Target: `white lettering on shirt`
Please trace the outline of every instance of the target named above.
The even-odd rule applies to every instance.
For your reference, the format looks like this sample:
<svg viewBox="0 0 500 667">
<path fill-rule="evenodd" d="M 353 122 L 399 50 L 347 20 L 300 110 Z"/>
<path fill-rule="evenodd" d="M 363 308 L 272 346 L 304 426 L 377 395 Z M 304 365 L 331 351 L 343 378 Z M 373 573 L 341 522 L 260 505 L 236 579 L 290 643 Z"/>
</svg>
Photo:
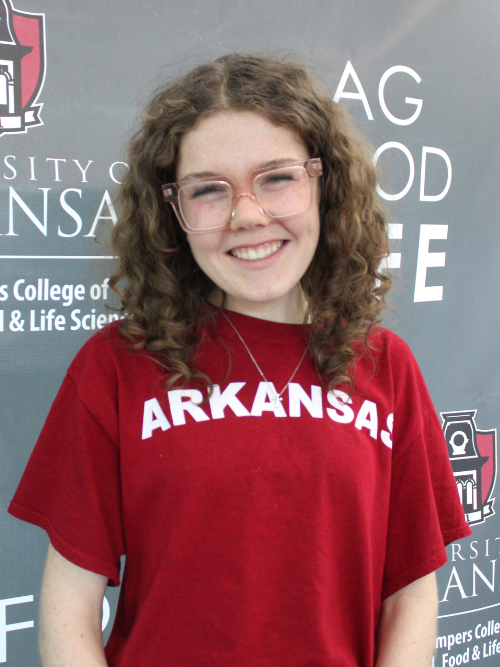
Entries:
<svg viewBox="0 0 500 667">
<path fill-rule="evenodd" d="M 213 392 L 209 400 L 213 420 L 214 419 L 220 419 L 225 417 L 224 408 L 229 407 L 237 417 L 241 417 L 250 416 L 250 412 L 247 409 L 236 396 L 240 389 L 245 386 L 246 382 L 231 382 L 222 393 L 219 385 L 213 385 Z"/>
<path fill-rule="evenodd" d="M 394 414 L 392 413 L 387 416 L 387 425 L 388 431 L 382 430 L 381 433 L 381 439 L 383 443 L 388 447 L 392 449 L 392 442 L 391 435 L 393 431 Z"/>
<path fill-rule="evenodd" d="M 311 398 L 306 392 L 299 383 L 290 383 L 288 387 L 289 409 L 289 417 L 301 417 L 301 403 L 313 418 L 323 418 L 322 391 L 321 386 L 311 385 Z"/>
<path fill-rule="evenodd" d="M 368 429 L 372 438 L 377 439 L 378 427 L 378 423 L 377 408 L 375 403 L 365 399 L 360 409 L 356 418 L 355 427 L 359 430 L 366 428 Z"/>
<path fill-rule="evenodd" d="M 273 411 L 276 417 L 287 417 L 281 401 L 277 401 L 278 405 L 276 406 L 275 398 L 278 394 L 272 382 L 260 382 L 257 390 L 251 411 L 251 416 L 255 416 L 260 417 L 264 411 Z M 271 399 L 266 402 L 266 398 Z"/>
<path fill-rule="evenodd" d="M 157 399 L 153 398 L 145 401 L 144 403 L 142 439 L 146 439 L 151 437 L 154 429 L 160 428 L 164 431 L 168 430 L 171 426 L 160 405 Z"/>
<path fill-rule="evenodd" d="M 156 397 L 144 402 L 142 428 L 142 440 L 151 438 L 155 430 L 165 431 L 174 426 L 186 425 L 186 412 L 196 422 L 204 422 L 213 419 L 222 419 L 232 415 L 225 412 L 228 407 L 235 417 L 262 417 L 264 412 L 271 412 L 277 417 L 288 417 L 281 401 L 276 401 L 277 393 L 274 383 L 262 382 L 258 384 L 251 411 L 241 402 L 237 395 L 246 384 L 245 382 L 231 382 L 222 391 L 219 385 L 214 385 L 212 394 L 209 398 L 211 417 L 202 409 L 203 397 L 202 391 L 195 389 L 178 389 L 167 391 L 171 415 L 170 422 Z M 326 413 L 331 420 L 340 424 L 352 424 L 359 432 L 366 428 L 370 437 L 375 440 L 379 439 L 390 450 L 393 446 L 392 439 L 394 414 L 390 413 L 386 419 L 386 430 L 378 430 L 379 417 L 377 404 L 367 399 L 363 401 L 358 411 L 353 405 L 353 400 L 345 391 L 334 389 L 325 394 L 330 407 L 326 407 Z M 298 383 L 289 382 L 288 393 L 289 417 L 300 418 L 303 406 L 310 416 L 316 419 L 324 418 L 322 386 L 310 385 L 310 394 Z"/>
<path fill-rule="evenodd" d="M 173 425 L 176 426 L 186 424 L 185 413 L 188 412 L 196 422 L 208 421 L 209 418 L 200 406 L 203 400 L 203 396 L 201 391 L 194 389 L 181 389 L 177 390 L 172 390 L 168 391 L 168 396 L 172 418 Z M 188 400 L 183 401 L 182 398 L 187 398 Z"/>
<path fill-rule="evenodd" d="M 334 407 L 325 409 L 329 417 L 334 421 L 345 424 L 352 422 L 354 418 L 354 411 L 346 404 L 352 404 L 352 400 L 349 395 L 342 391 L 334 389 L 334 390 L 328 392 L 327 397 L 328 402 Z"/>
</svg>

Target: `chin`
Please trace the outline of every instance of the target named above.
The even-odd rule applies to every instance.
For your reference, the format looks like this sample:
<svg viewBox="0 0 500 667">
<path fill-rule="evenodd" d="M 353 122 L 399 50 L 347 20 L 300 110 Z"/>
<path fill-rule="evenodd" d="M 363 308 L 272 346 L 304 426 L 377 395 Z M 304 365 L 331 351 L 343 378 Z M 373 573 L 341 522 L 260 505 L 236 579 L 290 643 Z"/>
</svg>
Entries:
<svg viewBox="0 0 500 667">
<path fill-rule="evenodd" d="M 266 304 L 277 303 L 289 299 L 294 299 L 297 291 L 295 285 L 290 288 L 274 289 L 272 291 L 266 290 L 259 291 L 254 288 L 237 293 L 235 292 L 226 292 L 226 301 L 228 299 L 236 302 L 243 301 L 249 303 L 265 305 Z"/>
</svg>

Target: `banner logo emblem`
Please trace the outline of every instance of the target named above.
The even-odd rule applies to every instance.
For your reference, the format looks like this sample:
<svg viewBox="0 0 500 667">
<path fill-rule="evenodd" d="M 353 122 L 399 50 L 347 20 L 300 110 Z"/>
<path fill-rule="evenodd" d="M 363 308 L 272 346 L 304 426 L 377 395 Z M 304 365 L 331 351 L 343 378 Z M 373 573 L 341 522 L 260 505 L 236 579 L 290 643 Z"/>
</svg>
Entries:
<svg viewBox="0 0 500 667">
<path fill-rule="evenodd" d="M 443 430 L 448 449 L 448 453 L 454 475 L 456 480 L 459 496 L 464 509 L 466 521 L 470 525 L 484 522 L 488 518 L 495 514 L 493 506 L 495 500 L 492 496 L 496 479 L 497 468 L 496 429 L 486 431 L 478 430 L 475 423 L 475 417 L 477 410 L 441 413 Z"/>
<path fill-rule="evenodd" d="M 39 94 L 43 86 L 45 75 L 45 31 L 44 14 L 37 14 L 19 11 L 13 7 L 10 0 L 0 0 L 0 134 L 26 132 L 28 128 L 44 124 L 39 116 L 43 104 L 37 102 Z"/>
</svg>

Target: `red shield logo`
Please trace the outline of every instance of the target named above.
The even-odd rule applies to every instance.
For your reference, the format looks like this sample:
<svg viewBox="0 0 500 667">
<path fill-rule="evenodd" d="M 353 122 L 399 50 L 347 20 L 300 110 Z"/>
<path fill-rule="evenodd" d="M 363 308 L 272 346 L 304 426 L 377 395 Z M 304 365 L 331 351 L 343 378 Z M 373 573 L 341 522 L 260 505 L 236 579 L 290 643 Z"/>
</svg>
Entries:
<svg viewBox="0 0 500 667">
<path fill-rule="evenodd" d="M 448 448 L 448 453 L 457 485 L 457 489 L 464 509 L 466 521 L 471 525 L 484 522 L 488 518 L 495 514 L 493 507 L 495 500 L 492 496 L 495 486 L 497 465 L 496 444 L 496 430 L 478 430 L 475 421 L 476 409 L 456 412 L 440 413 L 443 420 L 443 429 Z"/>
<path fill-rule="evenodd" d="M 45 79 L 45 27 L 44 14 L 36 14 L 19 11 L 13 7 L 10 0 L 0 0 L 0 134 L 26 132 L 28 128 L 43 124 L 40 115 L 42 104 L 37 101 Z"/>
</svg>

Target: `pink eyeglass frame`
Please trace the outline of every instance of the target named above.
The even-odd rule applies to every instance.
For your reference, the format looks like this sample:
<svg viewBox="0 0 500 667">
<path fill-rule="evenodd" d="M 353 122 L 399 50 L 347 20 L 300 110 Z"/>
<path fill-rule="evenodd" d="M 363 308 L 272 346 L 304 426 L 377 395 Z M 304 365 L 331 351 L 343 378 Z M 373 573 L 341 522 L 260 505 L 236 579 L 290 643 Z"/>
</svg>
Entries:
<svg viewBox="0 0 500 667">
<path fill-rule="evenodd" d="M 209 232 L 222 230 L 229 226 L 232 217 L 234 217 L 234 202 L 242 197 L 247 196 L 251 198 L 258 206 L 261 213 L 272 219 L 284 219 L 289 218 L 304 212 L 304 211 L 285 216 L 274 216 L 269 214 L 263 207 L 253 190 L 253 182 L 256 177 L 267 172 L 292 166 L 303 166 L 310 178 L 317 178 L 322 175 L 323 171 L 321 160 L 320 158 L 311 158 L 306 160 L 286 162 L 287 163 L 270 166 L 263 169 L 257 169 L 251 173 L 251 192 L 246 192 L 235 194 L 237 187 L 232 180 L 227 177 L 221 176 L 217 176 L 165 184 L 161 186 L 164 201 L 171 204 L 181 227 L 186 233 L 195 234 L 201 234 Z M 181 209 L 179 201 L 179 190 L 184 186 L 198 183 L 217 182 L 228 184 L 231 188 L 233 195 L 231 209 L 226 223 L 222 226 L 199 230 L 191 229 L 185 222 Z"/>
</svg>

